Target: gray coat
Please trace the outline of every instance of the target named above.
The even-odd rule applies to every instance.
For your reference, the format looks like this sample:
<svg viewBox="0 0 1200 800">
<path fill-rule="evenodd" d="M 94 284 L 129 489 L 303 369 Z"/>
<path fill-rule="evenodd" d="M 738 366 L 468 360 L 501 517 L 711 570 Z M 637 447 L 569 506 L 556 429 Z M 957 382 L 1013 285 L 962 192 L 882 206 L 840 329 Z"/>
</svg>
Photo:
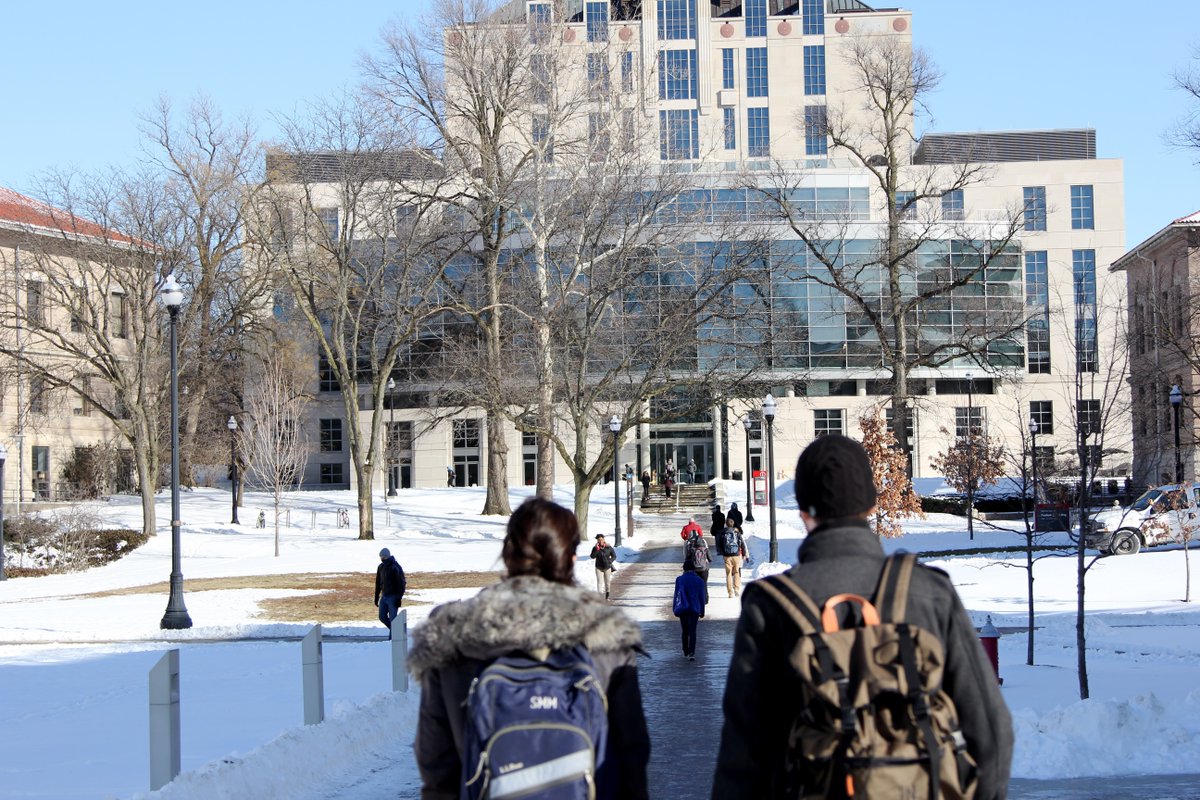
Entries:
<svg viewBox="0 0 1200 800">
<path fill-rule="evenodd" d="M 596 593 L 530 576 L 520 576 L 483 589 L 475 597 L 438 606 L 423 625 L 415 629 L 408 664 L 412 674 L 422 687 L 415 752 L 422 779 L 422 800 L 456 800 L 460 794 L 466 699 L 471 684 L 488 660 L 511 651 L 566 648 L 581 643 L 588 648 L 607 690 L 609 717 L 608 757 L 599 777 L 602 796 L 636 799 L 648 798 L 646 772 L 650 746 L 637 676 L 637 656 L 641 643 L 641 629 L 635 622 Z"/>
<path fill-rule="evenodd" d="M 800 634 L 795 624 L 770 596 L 750 583 L 745 589 L 723 703 L 724 723 L 712 798 L 783 798 L 783 768 L 790 726 L 798 710 L 785 702 L 793 685 L 787 658 Z M 943 687 L 955 704 L 968 748 L 979 768 L 978 800 L 998 800 L 1006 797 L 1013 747 L 1012 720 L 973 625 L 948 577 L 941 570 L 919 566 L 912 574 L 906 620 L 936 634 L 946 648 Z M 865 522 L 820 528 L 810 533 L 799 550 L 799 563 L 787 573 L 820 607 L 835 593 L 850 592 L 869 597 L 873 596 L 885 556 L 878 538 Z"/>
</svg>

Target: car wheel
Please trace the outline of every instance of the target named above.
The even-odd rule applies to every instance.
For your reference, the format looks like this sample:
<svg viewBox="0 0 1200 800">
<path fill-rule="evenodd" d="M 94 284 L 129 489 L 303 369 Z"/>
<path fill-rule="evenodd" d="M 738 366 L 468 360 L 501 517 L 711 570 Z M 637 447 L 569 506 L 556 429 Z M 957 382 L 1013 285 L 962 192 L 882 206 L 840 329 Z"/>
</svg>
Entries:
<svg viewBox="0 0 1200 800">
<path fill-rule="evenodd" d="M 1137 554 L 1141 548 L 1141 544 L 1139 536 L 1134 531 L 1121 531 L 1114 537 L 1111 548 L 1111 552 L 1115 555 L 1130 555 Z"/>
</svg>

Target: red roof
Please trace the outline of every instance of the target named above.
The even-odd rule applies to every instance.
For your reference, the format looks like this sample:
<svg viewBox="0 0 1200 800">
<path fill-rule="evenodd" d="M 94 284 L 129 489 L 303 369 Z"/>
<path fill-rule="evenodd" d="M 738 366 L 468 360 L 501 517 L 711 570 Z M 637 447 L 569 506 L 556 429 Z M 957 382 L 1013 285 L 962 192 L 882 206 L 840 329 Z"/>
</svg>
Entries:
<svg viewBox="0 0 1200 800">
<path fill-rule="evenodd" d="M 64 232 L 81 236 L 90 236 L 130 243 L 132 239 L 88 220 L 73 216 L 69 213 L 0 186 L 0 222 Z"/>
</svg>

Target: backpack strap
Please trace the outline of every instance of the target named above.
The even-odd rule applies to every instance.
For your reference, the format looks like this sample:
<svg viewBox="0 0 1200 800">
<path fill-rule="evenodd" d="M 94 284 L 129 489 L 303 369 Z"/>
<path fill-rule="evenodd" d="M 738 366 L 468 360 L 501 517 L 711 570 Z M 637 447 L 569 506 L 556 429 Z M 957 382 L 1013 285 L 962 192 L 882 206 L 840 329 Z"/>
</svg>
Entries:
<svg viewBox="0 0 1200 800">
<path fill-rule="evenodd" d="M 884 563 L 874 597 L 875 606 L 880 613 L 881 622 L 894 623 L 904 621 L 906 614 L 907 598 L 911 582 L 911 578 L 916 562 L 916 555 L 909 553 L 902 553 L 888 557 Z"/>
<path fill-rule="evenodd" d="M 757 586 L 763 588 L 783 609 L 795 622 L 804 635 L 816 633 L 821 630 L 820 611 L 808 595 L 793 581 L 781 573 L 755 582 Z"/>
</svg>

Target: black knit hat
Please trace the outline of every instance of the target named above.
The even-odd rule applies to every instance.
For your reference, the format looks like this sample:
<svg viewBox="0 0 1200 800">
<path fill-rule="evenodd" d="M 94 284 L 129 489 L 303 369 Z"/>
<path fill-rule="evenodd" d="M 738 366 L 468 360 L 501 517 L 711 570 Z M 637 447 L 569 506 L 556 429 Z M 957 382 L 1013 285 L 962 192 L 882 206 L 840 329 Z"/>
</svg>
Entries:
<svg viewBox="0 0 1200 800">
<path fill-rule="evenodd" d="M 795 482 L 796 496 L 800 510 L 817 519 L 824 520 L 860 515 L 875 506 L 877 496 L 867 453 L 858 442 L 841 435 L 832 434 L 818 437 L 801 454 L 796 465 Z"/>
</svg>

